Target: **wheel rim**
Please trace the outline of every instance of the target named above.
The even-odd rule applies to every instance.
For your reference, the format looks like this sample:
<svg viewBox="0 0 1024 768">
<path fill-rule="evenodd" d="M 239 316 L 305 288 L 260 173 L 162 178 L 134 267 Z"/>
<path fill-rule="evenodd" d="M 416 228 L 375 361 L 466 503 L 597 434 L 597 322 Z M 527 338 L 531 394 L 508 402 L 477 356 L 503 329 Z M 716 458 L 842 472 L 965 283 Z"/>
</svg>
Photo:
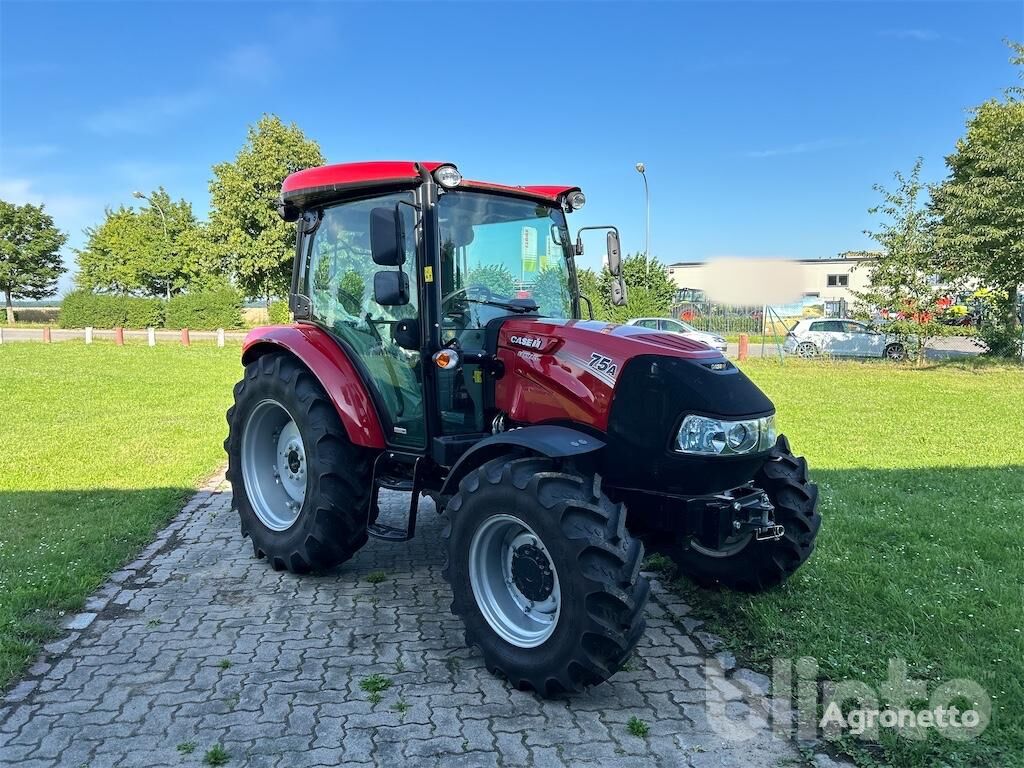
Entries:
<svg viewBox="0 0 1024 768">
<path fill-rule="evenodd" d="M 810 344 L 805 343 L 800 345 L 797 350 L 800 357 L 807 358 L 811 358 L 815 356 L 816 352 L 815 348 Z"/>
<path fill-rule="evenodd" d="M 243 478 L 247 495 L 258 519 L 268 528 L 274 531 L 284 531 L 291 527 L 297 519 L 305 498 L 307 482 L 307 463 L 303 441 L 295 421 L 281 404 L 273 400 L 263 400 L 252 410 L 243 428 L 241 458 Z"/>
<path fill-rule="evenodd" d="M 897 361 L 901 360 L 903 356 L 903 352 L 901 348 L 897 346 L 893 346 L 889 348 L 889 358 Z"/>
<path fill-rule="evenodd" d="M 469 557 L 471 586 L 478 607 L 491 628 L 505 641 L 519 648 L 531 648 L 541 645 L 553 634 L 560 615 L 561 597 L 558 575 L 547 549 L 531 527 L 516 517 L 502 514 L 487 518 L 476 530 L 470 546 Z"/>
<path fill-rule="evenodd" d="M 726 538 L 722 543 L 722 547 L 718 549 L 703 546 L 700 542 L 695 539 L 691 539 L 690 544 L 691 549 L 703 555 L 713 558 L 724 558 L 732 556 L 744 549 L 752 538 L 752 533 L 734 534 Z"/>
</svg>

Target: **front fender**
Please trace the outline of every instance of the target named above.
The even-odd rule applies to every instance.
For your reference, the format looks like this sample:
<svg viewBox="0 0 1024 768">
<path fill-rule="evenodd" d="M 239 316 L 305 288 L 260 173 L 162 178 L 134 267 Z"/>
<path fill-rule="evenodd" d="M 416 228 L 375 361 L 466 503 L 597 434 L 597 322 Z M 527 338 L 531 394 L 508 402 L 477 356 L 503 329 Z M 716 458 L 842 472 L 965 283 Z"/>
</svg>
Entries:
<svg viewBox="0 0 1024 768">
<path fill-rule="evenodd" d="M 242 363 L 247 364 L 270 352 L 286 351 L 303 363 L 317 379 L 334 405 L 351 441 L 356 445 L 383 450 L 385 443 L 381 422 L 368 390 L 355 366 L 341 347 L 324 329 L 314 325 L 294 324 L 295 325 L 258 327 L 249 332 L 243 344 Z"/>
<path fill-rule="evenodd" d="M 477 467 L 488 461 L 518 448 L 550 458 L 561 458 L 586 454 L 601 450 L 606 445 L 603 441 L 576 429 L 554 425 L 536 425 L 513 429 L 483 439 L 462 455 L 449 472 L 440 491 L 441 496 L 453 494 L 464 476 Z"/>
</svg>

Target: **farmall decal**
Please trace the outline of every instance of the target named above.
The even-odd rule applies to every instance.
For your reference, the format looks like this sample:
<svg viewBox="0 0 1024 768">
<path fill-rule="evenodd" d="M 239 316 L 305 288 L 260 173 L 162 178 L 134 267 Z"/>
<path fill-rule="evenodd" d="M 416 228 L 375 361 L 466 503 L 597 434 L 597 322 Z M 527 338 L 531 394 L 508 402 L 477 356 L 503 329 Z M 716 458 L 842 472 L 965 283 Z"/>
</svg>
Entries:
<svg viewBox="0 0 1024 768">
<path fill-rule="evenodd" d="M 531 349 L 541 349 L 543 345 L 543 340 L 539 338 L 526 336 L 513 335 L 509 337 L 509 341 L 514 344 Z"/>
</svg>

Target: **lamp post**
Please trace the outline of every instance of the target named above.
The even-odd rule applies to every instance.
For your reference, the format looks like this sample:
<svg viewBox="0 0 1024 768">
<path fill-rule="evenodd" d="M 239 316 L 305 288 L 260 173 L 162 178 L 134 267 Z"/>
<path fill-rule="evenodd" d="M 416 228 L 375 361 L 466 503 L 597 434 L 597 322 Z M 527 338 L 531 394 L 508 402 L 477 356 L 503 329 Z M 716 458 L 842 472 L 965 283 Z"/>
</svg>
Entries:
<svg viewBox="0 0 1024 768">
<path fill-rule="evenodd" d="M 163 227 L 165 243 L 170 247 L 170 241 L 168 233 L 166 217 L 162 207 L 153 199 L 140 191 L 136 190 L 131 194 L 134 198 L 147 201 L 158 210 L 161 216 Z M 166 298 L 170 300 L 170 280 L 167 281 L 166 288 Z"/>
<path fill-rule="evenodd" d="M 650 253 L 650 200 L 648 182 L 646 175 L 646 168 L 644 162 L 638 162 L 635 166 L 636 170 L 643 177 L 645 192 L 646 218 L 645 247 L 645 257 L 646 269 L 649 273 Z"/>
</svg>

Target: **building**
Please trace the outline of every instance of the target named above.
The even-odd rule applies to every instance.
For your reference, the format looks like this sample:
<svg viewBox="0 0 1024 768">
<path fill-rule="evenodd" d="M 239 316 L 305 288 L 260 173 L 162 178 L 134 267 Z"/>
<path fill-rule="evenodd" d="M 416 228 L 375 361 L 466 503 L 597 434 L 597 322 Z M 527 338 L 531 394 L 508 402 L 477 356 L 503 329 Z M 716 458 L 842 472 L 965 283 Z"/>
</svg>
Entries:
<svg viewBox="0 0 1024 768">
<path fill-rule="evenodd" d="M 816 303 L 853 305 L 856 301 L 855 292 L 868 288 L 870 255 L 851 255 L 831 258 L 813 259 L 722 259 L 703 262 L 679 262 L 668 266 L 670 276 L 680 290 L 699 291 L 711 301 L 752 306 L 790 304 L 812 300 Z"/>
</svg>

